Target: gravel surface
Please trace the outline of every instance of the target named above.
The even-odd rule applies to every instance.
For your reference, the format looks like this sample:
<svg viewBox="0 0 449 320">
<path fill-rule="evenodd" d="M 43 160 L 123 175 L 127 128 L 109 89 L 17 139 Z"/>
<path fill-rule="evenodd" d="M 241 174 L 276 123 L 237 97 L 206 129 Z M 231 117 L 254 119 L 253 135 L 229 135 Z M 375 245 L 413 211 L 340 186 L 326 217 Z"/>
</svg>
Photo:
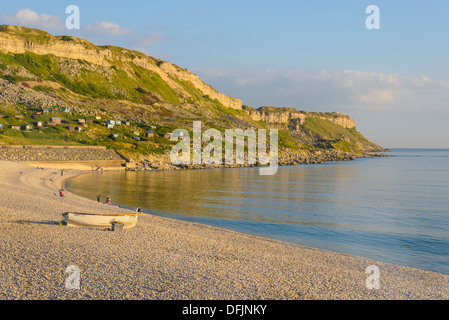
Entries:
<svg viewBox="0 0 449 320">
<path fill-rule="evenodd" d="M 238 233 L 208 226 L 149 215 L 141 218 L 135 228 L 121 232 L 112 232 L 101 229 L 68 227 L 58 225 L 62 218 L 61 214 L 66 211 L 93 212 L 130 212 L 124 209 L 103 205 L 67 192 L 64 198 L 53 196 L 64 182 L 61 180 L 82 172 L 70 171 L 61 176 L 59 171 L 50 169 L 42 170 L 16 162 L 0 161 L 0 299 L 209 299 L 438 299 L 449 299 L 449 276 L 431 272 L 388 264 L 354 256 L 326 251 Z M 368 289 L 366 285 L 368 274 L 364 272 L 369 265 L 376 265 L 379 269 L 380 289 Z M 75 274 L 66 273 L 67 266 L 76 266 L 79 271 L 79 288 L 71 289 L 65 282 Z"/>
</svg>

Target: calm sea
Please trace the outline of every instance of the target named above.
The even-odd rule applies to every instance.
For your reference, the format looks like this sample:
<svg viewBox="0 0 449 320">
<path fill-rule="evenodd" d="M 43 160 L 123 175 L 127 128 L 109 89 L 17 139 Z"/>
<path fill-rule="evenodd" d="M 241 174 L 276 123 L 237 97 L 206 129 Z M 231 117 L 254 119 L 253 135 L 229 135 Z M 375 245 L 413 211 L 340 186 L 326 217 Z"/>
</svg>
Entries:
<svg viewBox="0 0 449 320">
<path fill-rule="evenodd" d="M 449 149 L 396 149 L 391 152 L 392 157 L 373 158 L 313 165 L 302 165 L 291 167 L 280 167 L 275 176 L 260 176 L 257 168 L 216 169 L 189 171 L 163 172 L 116 172 L 94 173 L 75 177 L 68 182 L 68 189 L 72 192 L 93 199 L 100 193 L 104 202 L 106 196 L 110 196 L 114 204 L 131 208 L 142 207 L 145 212 L 161 216 L 196 222 L 313 247 L 351 254 L 391 263 L 449 274 Z"/>
</svg>

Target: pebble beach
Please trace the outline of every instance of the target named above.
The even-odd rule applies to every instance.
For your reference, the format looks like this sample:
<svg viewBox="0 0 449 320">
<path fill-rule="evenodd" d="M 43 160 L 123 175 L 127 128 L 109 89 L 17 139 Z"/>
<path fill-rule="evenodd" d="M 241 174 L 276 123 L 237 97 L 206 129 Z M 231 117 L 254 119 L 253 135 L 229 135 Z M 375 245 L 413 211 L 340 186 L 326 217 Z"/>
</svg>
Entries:
<svg viewBox="0 0 449 320">
<path fill-rule="evenodd" d="M 66 170 L 61 177 L 60 170 L 48 168 L 41 169 L 18 162 L 0 161 L 0 299 L 5 300 L 200 300 L 206 299 L 229 300 L 235 299 L 244 300 L 264 299 L 277 300 L 444 300 L 449 299 L 449 275 L 394 265 L 350 255 L 332 252 L 239 233 L 209 226 L 150 215 L 140 217 L 136 228 L 117 232 L 94 228 L 79 228 L 60 225 L 63 212 L 131 212 L 125 209 L 109 206 L 66 192 L 62 198 L 54 195 L 67 179 L 84 172 L 79 170 Z M 366 267 L 375 265 L 379 270 L 379 289 L 368 289 Z M 66 272 L 68 266 L 77 266 L 80 278 L 79 288 L 71 289 L 65 285 L 70 274 Z"/>
</svg>

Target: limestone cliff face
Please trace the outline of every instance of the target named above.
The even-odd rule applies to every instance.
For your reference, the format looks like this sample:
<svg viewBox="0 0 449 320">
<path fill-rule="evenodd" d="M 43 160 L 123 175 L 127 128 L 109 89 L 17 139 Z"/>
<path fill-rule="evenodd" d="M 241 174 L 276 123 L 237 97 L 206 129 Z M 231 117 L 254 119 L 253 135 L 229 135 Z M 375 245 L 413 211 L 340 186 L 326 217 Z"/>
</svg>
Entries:
<svg viewBox="0 0 449 320">
<path fill-rule="evenodd" d="M 290 108 L 283 108 L 263 107 L 258 109 L 249 108 L 245 108 L 246 111 L 254 121 L 263 121 L 273 125 L 279 124 L 284 125 L 288 125 L 292 123 L 299 124 L 303 124 L 307 118 L 317 118 L 329 121 L 345 128 L 355 128 L 355 122 L 353 119 L 346 115 L 335 112 L 331 113 L 305 112 Z"/>
<path fill-rule="evenodd" d="M 160 75 L 163 80 L 174 90 L 189 95 L 174 79 L 178 79 L 192 84 L 205 95 L 207 95 L 212 99 L 216 99 L 226 107 L 237 109 L 242 109 L 242 100 L 233 98 L 219 92 L 209 85 L 200 80 L 198 76 L 189 72 L 168 62 L 158 61 L 139 52 L 115 47 L 102 47 L 96 46 L 85 40 L 74 37 L 65 36 L 55 37 L 43 31 L 15 26 L 2 25 L 0 28 L 0 51 L 18 54 L 22 54 L 26 52 L 42 55 L 51 54 L 58 57 L 73 59 L 80 59 L 95 64 L 110 67 L 113 60 L 132 62 L 137 65 L 152 71 Z"/>
<path fill-rule="evenodd" d="M 87 41 L 73 37 L 55 37 L 43 31 L 30 29 L 22 27 L 2 25 L 0 28 L 0 51 L 21 54 L 28 51 L 40 55 L 52 54 L 59 57 L 74 59 L 82 59 L 95 64 L 106 66 L 110 65 L 104 58 L 112 58 L 112 51 L 97 48 L 95 51 L 95 46 Z"/>
<path fill-rule="evenodd" d="M 165 73 L 175 77 L 183 81 L 190 82 L 197 88 L 199 88 L 204 94 L 209 96 L 212 99 L 216 99 L 222 103 L 225 106 L 235 109 L 242 109 L 242 100 L 230 97 L 219 92 L 209 85 L 206 84 L 195 74 L 190 73 L 189 71 L 176 66 L 168 62 L 164 61 L 160 66 L 160 67 Z"/>
<path fill-rule="evenodd" d="M 155 63 L 155 61 L 143 55 L 133 55 L 131 61 L 137 65 L 152 71 L 158 73 L 164 81 L 168 83 L 170 86 L 178 91 L 183 91 L 182 86 L 173 79 L 177 79 L 186 82 L 190 82 L 195 87 L 201 91 L 204 95 L 208 95 L 212 100 L 217 99 L 222 104 L 227 107 L 235 109 L 242 109 L 242 100 L 230 97 L 217 91 L 211 86 L 205 83 L 195 74 L 191 73 L 187 70 L 166 61 L 159 61 L 159 63 Z M 133 53 L 138 53 L 134 51 Z"/>
<path fill-rule="evenodd" d="M 319 114 L 312 114 L 311 117 L 319 118 L 325 120 L 332 122 L 341 126 L 345 128 L 355 128 L 355 121 L 351 118 L 349 116 L 338 113 L 334 113 L 330 116 L 322 116 L 324 115 L 317 113 Z"/>
<path fill-rule="evenodd" d="M 295 119 L 299 119 L 301 123 L 304 122 L 307 117 L 304 112 L 279 112 L 261 111 L 258 110 L 254 111 L 247 111 L 252 120 L 257 121 L 263 121 L 272 124 L 288 124 L 291 120 Z"/>
</svg>

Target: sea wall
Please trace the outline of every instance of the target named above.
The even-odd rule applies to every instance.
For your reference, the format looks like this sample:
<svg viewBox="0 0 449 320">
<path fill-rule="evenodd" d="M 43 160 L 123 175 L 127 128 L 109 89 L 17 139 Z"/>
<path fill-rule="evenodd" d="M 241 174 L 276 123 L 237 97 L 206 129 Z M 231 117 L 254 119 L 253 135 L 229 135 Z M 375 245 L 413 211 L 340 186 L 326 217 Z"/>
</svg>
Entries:
<svg viewBox="0 0 449 320">
<path fill-rule="evenodd" d="M 29 162 L 34 161 L 66 161 L 117 161 L 110 163 L 119 166 L 127 162 L 113 150 L 103 148 L 67 147 L 63 147 L 53 146 L 49 147 L 29 146 L 10 146 L 4 145 L 0 147 L 0 160 Z"/>
</svg>

